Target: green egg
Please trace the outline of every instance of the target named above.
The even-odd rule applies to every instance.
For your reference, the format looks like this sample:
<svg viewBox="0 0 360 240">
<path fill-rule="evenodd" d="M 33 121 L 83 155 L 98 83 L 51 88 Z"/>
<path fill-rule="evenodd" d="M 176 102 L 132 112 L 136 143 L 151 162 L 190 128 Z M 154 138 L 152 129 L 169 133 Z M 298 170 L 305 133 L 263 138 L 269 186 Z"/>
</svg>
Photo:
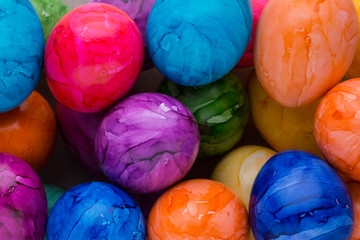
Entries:
<svg viewBox="0 0 360 240">
<path fill-rule="evenodd" d="M 49 214 L 58 199 L 60 198 L 65 191 L 65 190 L 62 189 L 53 185 L 49 184 L 44 184 L 44 186 L 47 198 L 48 204 L 48 212 Z"/>
</svg>

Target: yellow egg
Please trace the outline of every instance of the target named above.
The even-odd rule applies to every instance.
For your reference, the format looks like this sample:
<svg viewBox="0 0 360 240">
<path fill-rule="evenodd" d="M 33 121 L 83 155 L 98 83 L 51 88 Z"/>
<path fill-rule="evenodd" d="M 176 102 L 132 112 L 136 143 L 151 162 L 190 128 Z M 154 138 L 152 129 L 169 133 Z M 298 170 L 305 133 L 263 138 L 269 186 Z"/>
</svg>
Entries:
<svg viewBox="0 0 360 240">
<path fill-rule="evenodd" d="M 357 44 L 357 47 L 354 59 L 350 67 L 345 76 L 347 78 L 356 78 L 360 77 L 360 39 Z M 360 0 L 353 0 L 353 1 L 355 5 L 358 17 L 359 19 L 360 17 Z M 360 27 L 360 20 L 359 22 L 359 29 Z"/>
<path fill-rule="evenodd" d="M 256 127 L 265 140 L 277 151 L 281 151 L 291 149 L 298 149 L 310 152 L 322 158 L 322 156 L 315 139 L 314 130 L 314 119 L 317 107 L 320 103 L 320 99 L 310 104 L 296 108 L 290 108 L 282 106 L 271 98 L 265 91 L 260 84 L 254 71 L 250 76 L 248 82 L 248 92 L 250 100 L 251 110 L 251 116 Z"/>
</svg>

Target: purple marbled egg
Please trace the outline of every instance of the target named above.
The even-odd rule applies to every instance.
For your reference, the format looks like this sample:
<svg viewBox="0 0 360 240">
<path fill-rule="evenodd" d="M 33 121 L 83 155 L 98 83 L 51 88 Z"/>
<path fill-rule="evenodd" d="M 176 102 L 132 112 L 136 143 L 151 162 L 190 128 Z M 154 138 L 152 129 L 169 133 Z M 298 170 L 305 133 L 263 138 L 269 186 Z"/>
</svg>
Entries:
<svg viewBox="0 0 360 240">
<path fill-rule="evenodd" d="M 28 239 L 41 240 L 44 238 L 47 216 L 47 201 L 45 191 L 39 177 L 30 165 L 21 159 L 12 155 L 4 153 L 0 153 L 0 239 Z"/>
<path fill-rule="evenodd" d="M 143 193 L 157 192 L 179 181 L 191 168 L 197 156 L 199 145 L 199 134 L 195 119 L 190 111 L 179 101 L 171 97 L 157 93 L 141 93 L 129 97 L 121 101 L 107 113 L 102 122 L 97 133 L 95 141 L 97 157 L 105 175 L 113 182 L 132 192 Z"/>
<path fill-rule="evenodd" d="M 119 8 L 129 15 L 135 22 L 139 29 L 141 33 L 144 46 L 144 62 L 143 69 L 147 69 L 153 67 L 151 60 L 146 47 L 146 37 L 145 37 L 147 21 L 151 10 L 156 0 L 88 0 L 88 3 L 103 3 L 110 4 L 114 6 Z"/>
<path fill-rule="evenodd" d="M 103 175 L 102 171 L 98 163 L 95 152 L 95 148 L 94 144 L 96 133 L 106 112 L 106 111 L 99 112 L 95 113 L 82 113 L 74 111 L 66 107 L 59 103 L 57 103 L 56 109 L 56 113 L 60 129 L 65 143 L 74 157 L 80 161 L 87 168 L 94 173 L 98 175 Z"/>
</svg>

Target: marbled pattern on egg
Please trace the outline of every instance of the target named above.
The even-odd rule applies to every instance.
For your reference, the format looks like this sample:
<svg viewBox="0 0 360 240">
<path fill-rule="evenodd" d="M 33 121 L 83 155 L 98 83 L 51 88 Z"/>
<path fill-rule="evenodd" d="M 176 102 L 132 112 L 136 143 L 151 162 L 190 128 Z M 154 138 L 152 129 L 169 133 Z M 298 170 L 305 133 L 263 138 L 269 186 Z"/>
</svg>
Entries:
<svg viewBox="0 0 360 240">
<path fill-rule="evenodd" d="M 191 113 L 184 105 L 174 98 L 158 93 L 141 93 L 129 97 L 121 101 L 110 110 L 104 118 L 99 128 L 95 141 L 96 151 L 99 163 L 106 176 L 113 182 L 132 192 L 145 193 L 149 193 L 159 191 L 173 184 L 181 179 L 191 168 L 197 156 L 199 145 L 199 133 L 195 119 Z"/>
<path fill-rule="evenodd" d="M 249 215 L 251 228 L 256 239 L 287 239 L 291 240 L 308 239 L 322 239 L 341 240 L 350 238 L 353 228 L 353 212 L 352 203 L 349 192 L 345 184 L 337 173 L 324 161 L 318 157 L 310 153 L 299 150 L 288 150 L 279 153 L 270 158 L 260 171 L 255 180 L 250 199 Z"/>
</svg>

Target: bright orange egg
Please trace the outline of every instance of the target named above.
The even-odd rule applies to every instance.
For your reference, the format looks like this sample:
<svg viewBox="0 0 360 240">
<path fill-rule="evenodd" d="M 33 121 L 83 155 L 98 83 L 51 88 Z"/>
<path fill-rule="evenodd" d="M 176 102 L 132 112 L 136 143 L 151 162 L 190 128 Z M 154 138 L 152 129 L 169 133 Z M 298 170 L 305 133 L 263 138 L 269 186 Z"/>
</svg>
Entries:
<svg viewBox="0 0 360 240">
<path fill-rule="evenodd" d="M 254 52 L 255 68 L 261 84 L 269 95 L 281 104 L 288 107 L 298 107 L 311 102 L 319 98 L 334 85 L 340 81 L 348 69 L 354 57 L 358 39 L 358 20 L 356 10 L 352 0 L 328 0 L 324 1 L 310 0 L 271 0 L 265 7 L 260 17 L 258 25 Z"/>
<path fill-rule="evenodd" d="M 347 78 L 355 78 L 360 77 L 360 67 L 359 69 L 360 61 L 360 39 L 357 44 L 357 48 L 356 51 L 355 56 L 352 63 L 345 76 Z M 359 19 L 360 13 L 360 0 L 353 0 L 353 1 L 355 5 L 358 16 Z M 359 29 L 360 27 L 360 20 L 359 22 Z"/>
<path fill-rule="evenodd" d="M 224 185 L 215 181 L 202 179 L 196 179 L 183 182 L 177 185 L 166 192 L 160 197 L 151 210 L 148 221 L 148 236 L 149 240 L 207 240 L 211 239 L 224 240 L 238 240 L 249 239 L 249 226 L 246 208 L 236 194 Z"/>
<path fill-rule="evenodd" d="M 356 180 L 360 180 L 360 95 L 360 78 L 348 80 L 337 85 L 326 94 L 320 103 L 315 116 L 314 129 L 315 137 L 321 151 L 330 164 L 332 165 L 345 175 Z"/>
<path fill-rule="evenodd" d="M 54 149 L 56 142 L 56 122 L 54 114 L 48 102 L 38 93 L 35 90 L 21 105 L 10 111 L 0 114 L 0 152 L 5 152 L 16 156 L 24 160 L 32 166 L 36 170 L 40 170 L 48 161 Z"/>
</svg>

